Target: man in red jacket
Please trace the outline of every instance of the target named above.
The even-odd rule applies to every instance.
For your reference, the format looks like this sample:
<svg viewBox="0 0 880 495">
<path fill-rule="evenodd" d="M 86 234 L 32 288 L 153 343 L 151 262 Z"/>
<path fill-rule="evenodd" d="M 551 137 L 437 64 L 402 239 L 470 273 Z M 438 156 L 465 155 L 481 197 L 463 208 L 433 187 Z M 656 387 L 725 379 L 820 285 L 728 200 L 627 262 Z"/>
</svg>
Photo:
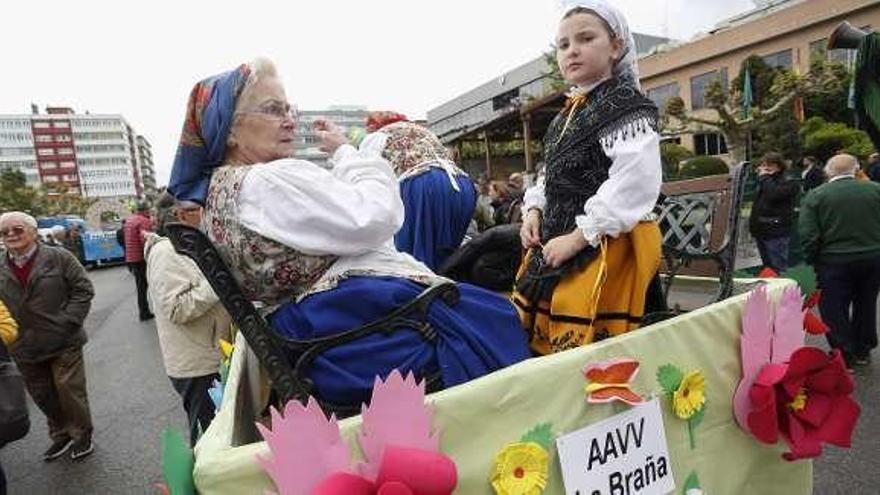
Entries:
<svg viewBox="0 0 880 495">
<path fill-rule="evenodd" d="M 137 206 L 137 212 L 126 220 L 124 226 L 125 248 L 125 259 L 131 272 L 134 276 L 137 290 L 139 315 L 140 321 L 146 321 L 154 318 L 149 308 L 147 297 L 147 290 L 146 263 L 144 259 L 144 244 L 146 233 L 154 230 L 153 223 L 149 215 L 149 205 L 145 202 L 139 202 Z"/>
</svg>

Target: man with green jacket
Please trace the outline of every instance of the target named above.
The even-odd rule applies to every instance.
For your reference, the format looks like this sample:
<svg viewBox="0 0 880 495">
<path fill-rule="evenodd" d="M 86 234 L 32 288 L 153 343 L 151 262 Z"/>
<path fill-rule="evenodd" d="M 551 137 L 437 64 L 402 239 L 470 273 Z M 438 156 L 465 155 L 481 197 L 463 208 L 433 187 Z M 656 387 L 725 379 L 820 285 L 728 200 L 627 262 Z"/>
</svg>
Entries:
<svg viewBox="0 0 880 495">
<path fill-rule="evenodd" d="M 855 179 L 859 166 L 857 159 L 851 155 L 841 154 L 831 158 L 824 169 L 829 179 L 827 183 L 809 192 L 802 202 L 798 228 L 806 259 L 816 270 L 822 294 L 820 308 L 823 318 L 832 330 L 827 335 L 830 346 L 842 352 L 849 367 L 870 364 L 870 352 L 878 343 L 876 328 L 876 307 L 880 284 L 880 184 Z"/>
</svg>

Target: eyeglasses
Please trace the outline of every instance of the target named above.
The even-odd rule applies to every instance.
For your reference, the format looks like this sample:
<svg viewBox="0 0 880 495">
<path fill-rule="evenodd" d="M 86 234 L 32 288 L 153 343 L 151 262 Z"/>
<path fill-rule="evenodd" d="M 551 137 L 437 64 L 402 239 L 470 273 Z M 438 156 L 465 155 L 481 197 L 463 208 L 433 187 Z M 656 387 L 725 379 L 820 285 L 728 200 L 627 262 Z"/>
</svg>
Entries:
<svg viewBox="0 0 880 495">
<path fill-rule="evenodd" d="M 2 238 L 13 236 L 19 236 L 24 234 L 26 230 L 23 226 L 15 226 L 8 229 L 0 229 L 0 237 L 4 237 Z"/>
<path fill-rule="evenodd" d="M 289 104 L 273 101 L 263 105 L 252 111 L 243 111 L 238 113 L 243 114 L 256 114 L 261 115 L 275 119 L 282 120 L 289 118 L 295 122 L 298 120 L 298 113 L 297 109 Z"/>
</svg>

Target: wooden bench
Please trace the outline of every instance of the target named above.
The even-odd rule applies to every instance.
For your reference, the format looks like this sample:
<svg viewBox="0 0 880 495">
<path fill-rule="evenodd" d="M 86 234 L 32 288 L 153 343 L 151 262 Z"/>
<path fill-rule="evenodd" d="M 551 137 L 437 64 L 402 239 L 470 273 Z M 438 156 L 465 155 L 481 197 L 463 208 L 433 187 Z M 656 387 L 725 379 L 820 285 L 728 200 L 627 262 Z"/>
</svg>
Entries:
<svg viewBox="0 0 880 495">
<path fill-rule="evenodd" d="M 655 209 L 663 238 L 663 253 L 662 282 L 663 298 L 668 302 L 669 293 L 677 275 L 682 274 L 718 277 L 719 289 L 711 302 L 716 302 L 730 297 L 733 292 L 736 248 L 741 219 L 741 210 L 746 184 L 751 168 L 748 162 L 743 162 L 732 169 L 730 174 L 710 176 L 697 179 L 666 183 L 661 187 L 665 198 Z"/>
</svg>

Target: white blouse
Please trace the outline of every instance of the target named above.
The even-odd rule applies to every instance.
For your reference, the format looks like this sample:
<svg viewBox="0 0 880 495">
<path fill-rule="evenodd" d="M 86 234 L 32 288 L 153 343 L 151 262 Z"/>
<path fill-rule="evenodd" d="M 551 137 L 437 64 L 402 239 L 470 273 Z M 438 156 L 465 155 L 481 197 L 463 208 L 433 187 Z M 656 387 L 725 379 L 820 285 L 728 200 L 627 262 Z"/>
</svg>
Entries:
<svg viewBox="0 0 880 495">
<path fill-rule="evenodd" d="M 622 139 L 617 139 L 611 146 L 603 147 L 603 151 L 612 162 L 609 172 L 609 177 L 599 188 L 595 195 L 586 201 L 583 215 L 576 216 L 576 222 L 587 240 L 592 246 L 597 246 L 604 235 L 616 237 L 621 233 L 629 232 L 645 217 L 651 212 L 659 195 L 662 182 L 662 170 L 659 147 L 659 135 L 645 123 L 644 127 L 647 131 Z M 526 191 L 523 200 L 523 214 L 534 208 L 544 211 L 546 203 L 543 178 L 537 184 Z"/>
<path fill-rule="evenodd" d="M 399 184 L 388 162 L 381 155 L 386 137 L 373 134 L 370 142 L 358 149 L 348 145 L 340 146 L 331 159 L 332 168 L 328 170 L 304 160 L 284 159 L 252 166 L 239 191 L 239 218 L 242 225 L 263 236 L 310 255 L 335 255 L 340 257 L 315 286 L 332 285 L 347 274 L 359 274 L 416 278 L 438 278 L 424 265 L 408 255 L 397 251 L 393 244 L 393 236 L 403 223 L 404 209 L 399 192 Z"/>
</svg>

